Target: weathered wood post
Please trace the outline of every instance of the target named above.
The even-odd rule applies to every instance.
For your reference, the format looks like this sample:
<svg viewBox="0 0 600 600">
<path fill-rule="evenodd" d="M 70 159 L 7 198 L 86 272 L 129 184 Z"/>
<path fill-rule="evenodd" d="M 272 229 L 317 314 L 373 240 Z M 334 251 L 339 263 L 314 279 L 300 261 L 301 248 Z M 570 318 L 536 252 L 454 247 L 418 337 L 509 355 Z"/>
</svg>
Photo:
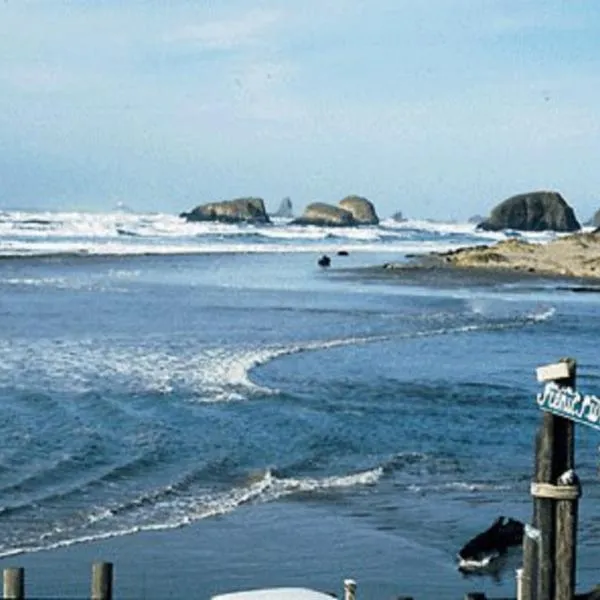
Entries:
<svg viewBox="0 0 600 600">
<path fill-rule="evenodd" d="M 537 593 L 537 566 L 538 562 L 537 558 L 539 535 L 537 530 L 533 531 L 531 527 L 526 525 L 523 540 L 523 562 L 517 589 L 521 594 L 517 593 L 517 600 L 534 600 Z"/>
<path fill-rule="evenodd" d="M 537 557 L 533 558 L 531 549 L 524 543 L 524 566 L 534 570 L 529 573 L 525 572 L 523 577 L 535 577 L 536 585 L 529 590 L 530 596 L 524 596 L 522 600 L 572 600 L 575 589 L 575 567 L 577 506 L 579 487 L 574 474 L 574 422 L 565 416 L 573 410 L 573 400 L 562 391 L 569 387 L 571 396 L 575 397 L 576 362 L 568 357 L 558 363 L 538 368 L 537 377 L 539 381 L 554 384 L 552 399 L 548 401 L 558 414 L 544 411 L 542 418 L 542 423 L 536 438 L 536 452 L 535 479 L 531 486 L 531 492 L 534 499 L 533 522 L 538 538 Z M 542 409 L 547 400 L 545 395 L 537 398 Z"/>
<path fill-rule="evenodd" d="M 24 600 L 24 568 L 20 567 L 12 567 L 8 568 L 5 568 L 3 572 L 3 596 L 4 600 Z"/>
<path fill-rule="evenodd" d="M 113 568 L 112 563 L 106 562 L 98 562 L 93 564 L 92 571 L 91 600 L 112 600 L 112 590 Z"/>
<path fill-rule="evenodd" d="M 344 600 L 356 600 L 356 582 L 352 579 L 345 579 L 344 582 Z"/>
</svg>

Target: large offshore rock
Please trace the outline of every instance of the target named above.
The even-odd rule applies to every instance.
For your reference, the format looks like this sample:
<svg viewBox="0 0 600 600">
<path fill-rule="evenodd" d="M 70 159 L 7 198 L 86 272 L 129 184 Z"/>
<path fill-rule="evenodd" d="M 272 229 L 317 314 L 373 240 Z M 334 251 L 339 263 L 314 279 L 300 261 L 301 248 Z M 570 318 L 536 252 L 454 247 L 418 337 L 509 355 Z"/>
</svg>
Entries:
<svg viewBox="0 0 600 600">
<path fill-rule="evenodd" d="M 284 197 L 281 202 L 279 207 L 277 211 L 270 215 L 274 217 L 287 218 L 293 218 L 293 208 L 291 200 L 289 197 Z"/>
<path fill-rule="evenodd" d="M 488 218 L 478 225 L 480 229 L 491 231 L 510 229 L 525 231 L 542 231 L 551 230 L 559 232 L 571 232 L 582 229 L 572 209 L 558 192 L 550 191 L 536 191 L 528 193 L 516 195 L 505 200 L 495 207 Z"/>
<path fill-rule="evenodd" d="M 350 195 L 341 200 L 338 205 L 341 208 L 350 212 L 353 216 L 357 224 L 364 225 L 375 225 L 379 224 L 379 219 L 374 206 L 369 200 L 363 197 L 355 195 Z"/>
<path fill-rule="evenodd" d="M 254 197 L 246 197 L 231 200 L 209 203 L 197 206 L 190 213 L 182 213 L 179 215 L 189 221 L 216 221 L 230 223 L 270 223 L 263 199 Z"/>
<path fill-rule="evenodd" d="M 596 228 L 600 227 L 600 209 L 594 213 L 594 214 L 590 220 L 586 222 L 586 225 L 595 227 Z"/>
<path fill-rule="evenodd" d="M 332 227 L 339 226 L 354 226 L 358 224 L 351 212 L 342 208 L 324 203 L 317 202 L 309 204 L 301 217 L 294 219 L 291 223 L 295 225 L 305 225 L 328 226 Z"/>
</svg>

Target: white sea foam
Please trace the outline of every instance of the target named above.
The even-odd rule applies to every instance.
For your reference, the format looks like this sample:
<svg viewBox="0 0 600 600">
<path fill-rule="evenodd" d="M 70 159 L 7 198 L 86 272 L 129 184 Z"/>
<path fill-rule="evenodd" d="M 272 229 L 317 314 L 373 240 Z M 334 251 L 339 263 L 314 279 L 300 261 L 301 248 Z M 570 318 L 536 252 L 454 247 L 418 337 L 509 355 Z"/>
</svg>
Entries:
<svg viewBox="0 0 600 600">
<path fill-rule="evenodd" d="M 122 506 L 100 508 L 88 515 L 84 523 L 77 526 L 56 527 L 39 535 L 36 540 L 30 540 L 16 547 L 7 547 L 0 549 L 0 559 L 20 554 L 67 547 L 77 544 L 119 537 L 145 531 L 156 531 L 173 529 L 185 526 L 200 520 L 229 513 L 246 504 L 270 502 L 298 493 L 318 493 L 323 490 L 340 489 L 375 485 L 383 475 L 383 469 L 378 467 L 371 470 L 344 475 L 319 478 L 277 478 L 270 469 L 264 472 L 261 478 L 253 480 L 244 485 L 222 493 L 162 499 L 156 504 L 147 503 L 144 496 L 141 501 L 133 500 Z M 97 530 L 102 524 L 106 530 L 86 532 L 87 528 Z"/>
<path fill-rule="evenodd" d="M 453 482 L 445 482 L 437 484 L 431 483 L 426 485 L 416 484 L 412 484 L 408 486 L 409 491 L 418 493 L 451 491 L 475 493 L 478 492 L 503 491 L 507 491 L 511 490 L 511 486 L 502 484 L 493 484 L 482 482 L 471 482 L 455 481 Z"/>
<path fill-rule="evenodd" d="M 556 312 L 556 308 L 549 306 L 551 307 L 541 307 L 527 316 L 533 321 L 539 322 L 543 322 L 549 320 L 553 317 Z"/>
<path fill-rule="evenodd" d="M 385 338 L 381 336 L 366 336 L 279 345 L 208 347 L 193 350 L 182 348 L 177 354 L 149 344 L 145 347 L 120 345 L 109 339 L 100 341 L 40 340 L 36 342 L 0 339 L 0 380 L 12 380 L 15 372 L 31 373 L 35 369 L 35 378 L 49 388 L 56 387 L 80 393 L 97 390 L 100 385 L 123 386 L 124 390 L 140 393 L 144 392 L 170 394 L 176 391 L 194 395 L 199 402 L 216 402 L 245 399 L 257 394 L 273 394 L 277 391 L 254 384 L 250 378 L 250 371 L 257 366 L 282 356 L 342 346 L 374 342 Z"/>
<path fill-rule="evenodd" d="M 97 255 L 184 254 L 230 252 L 274 253 L 291 252 L 332 252 L 340 248 L 341 243 L 347 251 L 383 252 L 388 251 L 400 254 L 452 250 L 466 244 L 483 243 L 506 237 L 503 232 L 478 232 L 472 224 L 422 221 L 409 221 L 398 223 L 392 220 L 384 220 L 380 226 L 335 227 L 296 226 L 278 219 L 270 225 L 231 224 L 211 222 L 187 222 L 178 216 L 159 213 L 133 213 L 120 211 L 104 213 L 56 212 L 34 212 L 12 211 L 0 215 L 0 256 L 79 255 Z M 521 233 L 522 238 L 540 241 L 551 239 L 553 234 Z"/>
<path fill-rule="evenodd" d="M 127 345 L 111 339 L 97 340 L 6 340 L 0 339 L 0 381 L 12 381 L 16 372 L 25 373 L 28 379 L 39 381 L 47 388 L 57 387 L 80 393 L 95 391 L 102 385 L 121 386 L 128 392 L 169 394 L 178 392 L 202 402 L 240 401 L 256 395 L 277 394 L 277 390 L 255 384 L 250 377 L 252 369 L 281 357 L 312 351 L 318 351 L 339 347 L 375 343 L 393 339 L 409 339 L 513 328 L 529 323 L 540 323 L 552 317 L 554 308 L 492 322 L 466 324 L 373 336 L 352 336 L 345 338 L 307 341 L 287 344 L 202 347 L 198 349 L 182 348 L 170 351 L 164 349 L 160 343 L 146 342 L 145 346 Z"/>
</svg>

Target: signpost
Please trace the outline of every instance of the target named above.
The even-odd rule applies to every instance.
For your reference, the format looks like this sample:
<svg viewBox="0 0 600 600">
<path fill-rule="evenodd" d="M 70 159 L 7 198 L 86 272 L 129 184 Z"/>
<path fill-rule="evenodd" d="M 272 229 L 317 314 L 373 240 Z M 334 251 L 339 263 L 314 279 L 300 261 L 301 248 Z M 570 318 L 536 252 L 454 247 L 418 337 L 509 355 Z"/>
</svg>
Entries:
<svg viewBox="0 0 600 600">
<path fill-rule="evenodd" d="M 524 540 L 524 559 L 519 588 L 519 600 L 573 600 L 575 593 L 576 552 L 578 509 L 578 501 L 581 491 L 575 470 L 574 425 L 578 423 L 600 430 L 600 398 L 575 391 L 576 365 L 574 359 L 561 359 L 558 363 L 537 367 L 537 380 L 545 384 L 543 392 L 537 395 L 537 405 L 544 412 L 536 440 L 535 477 L 531 484 L 531 493 L 533 497 L 533 529 L 537 536 L 535 542 L 527 536 Z"/>
<path fill-rule="evenodd" d="M 537 395 L 537 402 L 540 408 L 554 414 L 594 428 L 600 430 L 600 398 L 592 395 L 583 395 L 567 387 L 562 387 L 553 382 L 546 383 L 543 393 Z"/>
</svg>

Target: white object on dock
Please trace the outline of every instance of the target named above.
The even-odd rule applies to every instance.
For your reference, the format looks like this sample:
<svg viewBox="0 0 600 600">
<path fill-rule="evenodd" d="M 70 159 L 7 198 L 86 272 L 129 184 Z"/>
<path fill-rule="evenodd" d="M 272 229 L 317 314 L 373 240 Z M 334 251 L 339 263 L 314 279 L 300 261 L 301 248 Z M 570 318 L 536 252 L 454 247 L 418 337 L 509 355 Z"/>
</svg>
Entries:
<svg viewBox="0 0 600 600">
<path fill-rule="evenodd" d="M 211 598 L 211 600 L 332 600 L 333 595 L 307 588 L 297 587 L 276 587 L 234 592 L 216 595 Z"/>
</svg>

